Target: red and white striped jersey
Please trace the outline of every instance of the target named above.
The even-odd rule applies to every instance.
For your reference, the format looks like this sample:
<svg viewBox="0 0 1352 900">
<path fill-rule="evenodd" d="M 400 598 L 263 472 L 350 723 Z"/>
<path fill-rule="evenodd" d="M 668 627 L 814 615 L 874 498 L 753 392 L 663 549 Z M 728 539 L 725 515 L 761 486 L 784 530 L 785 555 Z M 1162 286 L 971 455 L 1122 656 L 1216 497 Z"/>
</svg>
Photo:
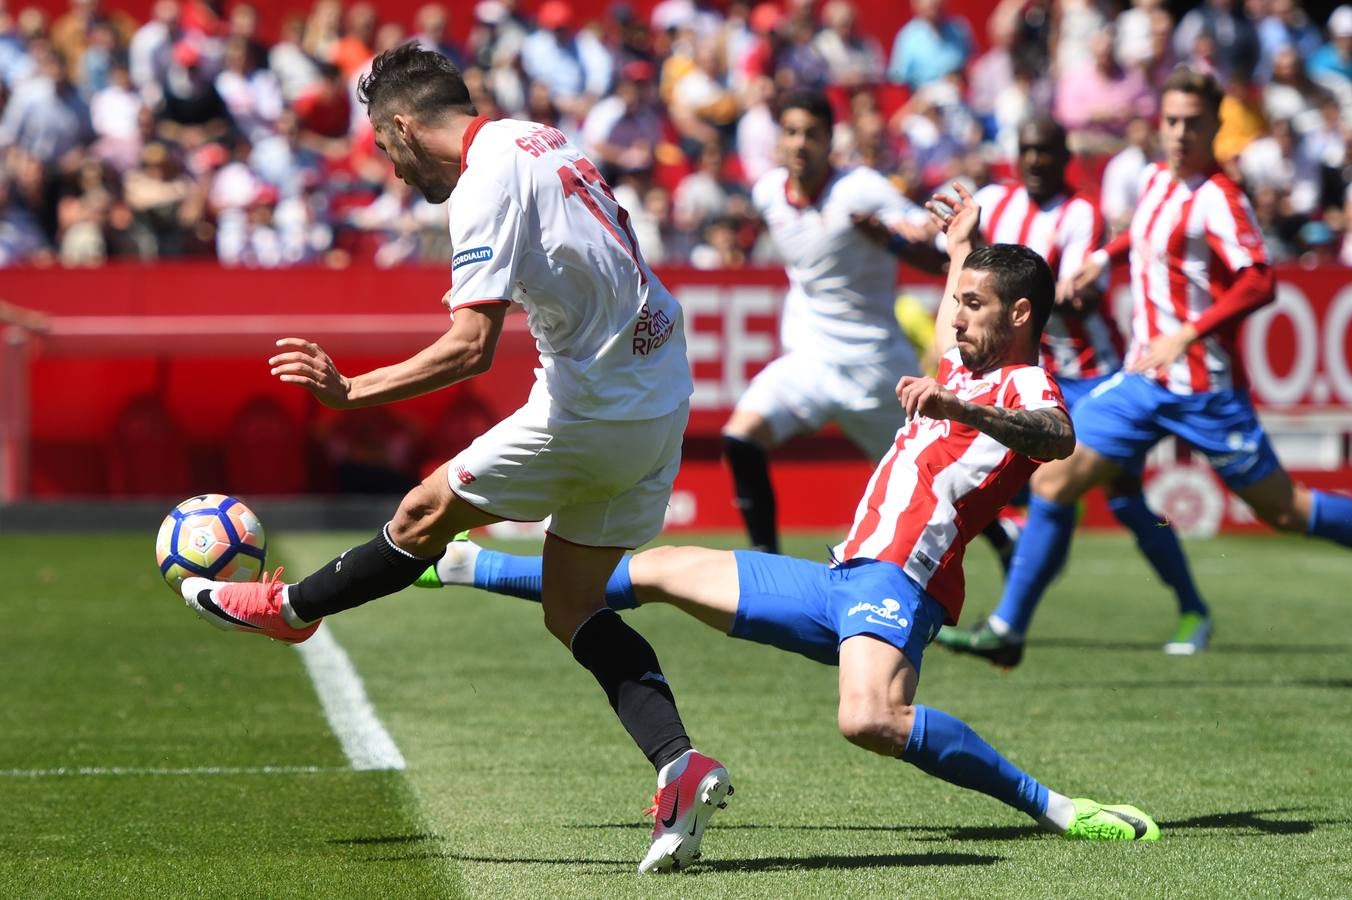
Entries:
<svg viewBox="0 0 1352 900">
<path fill-rule="evenodd" d="M 1269 261 L 1251 206 L 1238 186 L 1219 171 L 1182 181 L 1174 180 L 1165 166 L 1155 162 L 1143 172 L 1140 199 L 1130 224 L 1130 266 L 1133 303 L 1129 359 L 1135 359 L 1155 337 L 1177 331 L 1186 322 L 1195 322 L 1220 299 L 1242 269 Z M 1237 326 L 1232 324 L 1194 342 L 1169 370 L 1159 374 L 1160 383 L 1175 393 L 1186 394 L 1246 387 L 1247 381 L 1237 345 Z"/>
<path fill-rule="evenodd" d="M 982 234 L 989 243 L 1010 243 L 1026 245 L 1046 259 L 1058 281 L 1079 271 L 1089 254 L 1101 246 L 1105 239 L 1105 222 L 1095 202 L 1081 194 L 1060 194 L 1039 208 L 1021 183 L 985 186 L 974 195 L 983 213 Z M 1057 375 L 1069 378 L 1088 378 L 1110 374 L 1122 366 L 1125 344 L 1119 328 L 1099 306 L 1083 314 L 1056 308 L 1048 320 L 1042 339 L 1043 365 Z"/>
<path fill-rule="evenodd" d="M 1016 453 L 976 428 L 951 421 L 915 416 L 899 430 L 892 449 L 880 461 L 859 504 L 849 535 L 836 552 L 841 561 L 859 557 L 886 560 L 899 566 L 945 608 L 949 625 L 957 622 L 964 599 L 963 555 L 967 543 L 984 529 L 1026 483 L 1040 462 Z M 1013 409 L 1065 408 L 1061 393 L 1052 377 L 1041 366 L 1019 365 L 993 370 L 978 376 L 965 367 L 955 347 L 942 358 L 936 379 L 965 402 Z"/>
</svg>

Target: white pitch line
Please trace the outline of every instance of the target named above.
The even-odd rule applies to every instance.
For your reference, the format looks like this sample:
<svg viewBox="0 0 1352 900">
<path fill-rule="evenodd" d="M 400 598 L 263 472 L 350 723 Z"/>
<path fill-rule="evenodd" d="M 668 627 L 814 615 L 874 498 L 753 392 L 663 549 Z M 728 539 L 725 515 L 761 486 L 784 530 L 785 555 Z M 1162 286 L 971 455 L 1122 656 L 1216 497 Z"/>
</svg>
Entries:
<svg viewBox="0 0 1352 900">
<path fill-rule="evenodd" d="M 110 767 L 63 767 L 43 769 L 0 769 L 0 778 L 29 778 L 90 776 L 157 776 L 238 775 L 313 774 L 346 770 L 311 766 L 259 766 L 255 767 L 186 767 L 182 768 Z"/>
<path fill-rule="evenodd" d="M 407 764 L 399 749 L 380 721 L 366 694 L 361 680 L 345 651 L 332 635 L 328 626 L 321 626 L 311 638 L 296 647 L 309 673 L 331 729 L 338 738 L 353 770 L 403 770 Z"/>
</svg>

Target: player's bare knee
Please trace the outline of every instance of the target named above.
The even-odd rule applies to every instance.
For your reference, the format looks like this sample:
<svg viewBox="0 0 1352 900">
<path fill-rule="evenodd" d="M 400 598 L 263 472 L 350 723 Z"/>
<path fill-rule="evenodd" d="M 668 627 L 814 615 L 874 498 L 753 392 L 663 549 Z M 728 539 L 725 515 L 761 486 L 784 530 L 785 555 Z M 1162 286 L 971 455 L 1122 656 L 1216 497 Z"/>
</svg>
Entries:
<svg viewBox="0 0 1352 900">
<path fill-rule="evenodd" d="M 437 527 L 445 510 L 436 501 L 432 493 L 421 485 L 411 490 L 403 499 L 389 526 L 390 536 L 394 543 L 403 549 L 420 556 L 434 556 L 446 542 L 438 539 Z"/>
<path fill-rule="evenodd" d="M 907 705 L 899 705 L 872 698 L 842 698 L 838 710 L 838 725 L 843 737 L 856 746 L 884 755 L 896 755 L 908 740 L 914 716 L 914 707 Z"/>
<path fill-rule="evenodd" d="M 680 581 L 684 570 L 682 548 L 669 546 L 659 546 L 644 551 L 633 556 L 629 564 L 629 575 L 631 583 L 636 590 L 650 590 L 658 594 L 667 594 L 671 592 L 669 586 Z M 656 595 L 653 599 L 663 599 Z"/>
</svg>

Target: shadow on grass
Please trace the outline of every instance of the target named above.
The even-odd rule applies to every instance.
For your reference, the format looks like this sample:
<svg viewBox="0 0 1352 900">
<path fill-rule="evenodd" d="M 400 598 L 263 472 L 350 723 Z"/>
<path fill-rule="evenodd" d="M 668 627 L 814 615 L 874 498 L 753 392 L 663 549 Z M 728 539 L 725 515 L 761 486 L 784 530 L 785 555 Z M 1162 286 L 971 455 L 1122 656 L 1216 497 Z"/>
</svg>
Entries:
<svg viewBox="0 0 1352 900">
<path fill-rule="evenodd" d="M 1303 835 L 1313 832 L 1318 825 L 1346 824 L 1335 820 L 1320 822 L 1301 819 L 1270 819 L 1265 816 L 1286 813 L 1299 812 L 1301 808 L 1276 808 L 1260 810 L 1249 810 L 1207 814 L 1181 820 L 1157 822 L 1163 832 L 1192 829 L 1201 830 L 1243 830 L 1269 835 Z"/>
<path fill-rule="evenodd" d="M 1288 654 L 1311 655 L 1345 655 L 1352 650 L 1352 644 L 1249 643 L 1231 643 L 1223 642 L 1209 646 L 1205 654 L 1258 654 L 1271 655 Z M 1065 638 L 1040 638 L 1027 641 L 1030 650 L 1041 648 L 1084 649 L 1114 651 L 1145 651 L 1161 655 L 1162 641 L 1127 641 L 1069 637 Z"/>
<path fill-rule="evenodd" d="M 943 852 L 933 853 L 851 855 L 807 855 L 799 857 L 767 857 L 747 859 L 728 859 L 701 861 L 695 868 L 717 871 L 787 871 L 821 869 L 843 870 L 867 868 L 908 868 L 922 866 L 988 866 L 1003 861 L 1004 857 L 994 855 Z M 500 856 L 491 856 L 429 851 L 372 858 L 367 862 L 401 862 L 431 859 L 445 859 L 459 862 L 490 863 L 514 865 L 557 865 L 593 867 L 627 873 L 634 871 L 634 860 Z"/>
<path fill-rule="evenodd" d="M 329 839 L 327 843 L 335 845 L 376 845 L 414 843 L 426 841 L 438 841 L 443 839 L 440 835 L 429 833 L 420 833 L 416 834 L 368 836 Z"/>
<path fill-rule="evenodd" d="M 951 827 L 901 824 L 795 824 L 721 823 L 716 827 L 720 831 L 748 830 L 895 833 L 918 835 L 920 840 L 963 840 L 986 841 L 1021 840 L 1048 834 L 1037 826 L 955 826 Z M 651 827 L 650 823 L 604 823 L 569 825 L 563 827 L 579 829 L 646 829 Z"/>
</svg>

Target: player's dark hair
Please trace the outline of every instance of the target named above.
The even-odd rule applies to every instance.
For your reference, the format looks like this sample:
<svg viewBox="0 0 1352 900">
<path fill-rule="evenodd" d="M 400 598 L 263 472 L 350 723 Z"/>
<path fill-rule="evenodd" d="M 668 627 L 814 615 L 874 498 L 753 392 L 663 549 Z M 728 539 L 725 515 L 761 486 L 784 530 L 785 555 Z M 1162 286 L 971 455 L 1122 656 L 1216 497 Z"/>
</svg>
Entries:
<svg viewBox="0 0 1352 900">
<path fill-rule="evenodd" d="M 1055 291 L 1055 279 L 1047 262 L 1041 255 L 1024 245 L 1012 244 L 992 244 L 973 251 L 965 259 L 964 268 L 990 273 L 991 288 L 1005 308 L 1009 308 L 1020 298 L 1028 298 L 1032 307 L 1032 321 L 1035 337 L 1040 337 L 1053 308 Z"/>
<path fill-rule="evenodd" d="M 450 60 L 438 53 L 424 49 L 412 41 L 382 53 L 373 60 L 369 73 L 358 80 L 357 97 L 367 108 L 372 118 L 386 115 L 392 107 L 410 113 L 421 121 L 434 122 L 450 111 L 473 115 L 477 112 L 460 71 Z"/>
<path fill-rule="evenodd" d="M 828 134 L 834 129 L 834 111 L 828 98 L 823 92 L 808 90 L 796 90 L 787 95 L 780 106 L 780 116 L 792 109 L 802 110 L 825 124 Z"/>
<path fill-rule="evenodd" d="M 1184 66 L 1178 66 L 1169 75 L 1162 86 L 1161 95 L 1172 91 L 1191 94 L 1198 96 L 1218 120 L 1223 96 L 1223 90 L 1212 74 L 1191 69 Z"/>
</svg>

